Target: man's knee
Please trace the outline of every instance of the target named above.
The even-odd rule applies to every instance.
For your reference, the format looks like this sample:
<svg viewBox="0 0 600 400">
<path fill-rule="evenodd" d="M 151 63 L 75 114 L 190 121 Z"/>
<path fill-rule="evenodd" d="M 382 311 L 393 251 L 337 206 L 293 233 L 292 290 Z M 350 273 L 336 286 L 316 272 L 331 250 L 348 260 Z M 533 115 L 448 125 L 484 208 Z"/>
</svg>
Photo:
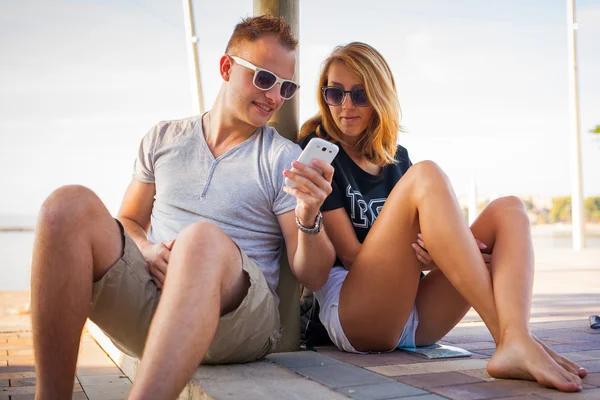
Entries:
<svg viewBox="0 0 600 400">
<path fill-rule="evenodd" d="M 196 222 L 184 228 L 176 239 L 176 245 L 179 247 L 185 247 L 187 251 L 199 251 L 203 252 L 210 251 L 217 251 L 221 248 L 225 241 L 229 239 L 225 233 L 215 224 L 207 221 L 199 221 L 201 222 Z"/>
<path fill-rule="evenodd" d="M 89 216 L 94 209 L 103 204 L 95 193 L 89 189 L 85 187 L 77 185 L 71 185 L 69 186 L 64 186 L 52 192 L 42 205 L 39 216 L 39 223 L 45 227 L 54 230 L 60 230 L 71 224 L 81 222 L 81 218 Z"/>
</svg>

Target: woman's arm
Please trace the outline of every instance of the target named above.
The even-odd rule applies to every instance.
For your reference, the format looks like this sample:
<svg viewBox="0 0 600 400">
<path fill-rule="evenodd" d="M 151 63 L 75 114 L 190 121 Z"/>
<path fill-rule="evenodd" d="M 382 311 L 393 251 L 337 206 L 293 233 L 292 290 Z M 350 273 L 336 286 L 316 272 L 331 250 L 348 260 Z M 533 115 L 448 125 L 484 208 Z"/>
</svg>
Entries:
<svg viewBox="0 0 600 400">
<path fill-rule="evenodd" d="M 345 268 L 349 270 L 354 262 L 361 248 L 361 244 L 358 240 L 350 219 L 344 208 L 339 208 L 334 210 L 323 212 L 323 223 L 327 230 L 328 236 L 335 249 L 337 256 L 342 262 Z"/>
</svg>

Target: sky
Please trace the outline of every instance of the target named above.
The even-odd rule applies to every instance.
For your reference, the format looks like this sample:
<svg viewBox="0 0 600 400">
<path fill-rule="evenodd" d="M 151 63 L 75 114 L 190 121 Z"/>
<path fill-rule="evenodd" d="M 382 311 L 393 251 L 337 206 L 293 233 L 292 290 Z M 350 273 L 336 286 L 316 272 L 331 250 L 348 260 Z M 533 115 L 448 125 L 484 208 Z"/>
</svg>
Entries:
<svg viewBox="0 0 600 400">
<path fill-rule="evenodd" d="M 400 143 L 408 148 L 412 161 L 435 160 L 449 176 L 458 195 L 467 195 L 475 178 L 479 196 L 520 195 L 562 196 L 570 194 L 571 161 L 569 143 L 566 2 L 562 0 L 411 0 L 367 1 L 349 0 L 301 0 L 300 5 L 300 115 L 301 123 L 316 112 L 316 86 L 322 61 L 336 45 L 358 40 L 371 44 L 386 57 L 394 73 L 403 113 Z M 185 45 L 184 19 L 180 1 L 154 0 L 1 0 L 0 13 L 0 214 L 34 215 L 51 191 L 65 184 L 82 184 L 97 192 L 112 213 L 116 212 L 129 182 L 140 139 L 158 121 L 193 116 L 190 64 Z M 600 141 L 587 132 L 600 122 L 600 0 L 577 0 L 579 89 L 584 186 L 584 196 L 600 196 Z M 241 18 L 252 14 L 253 0 L 195 1 L 194 8 L 203 88 L 207 109 L 213 102 L 220 86 L 218 63 L 233 28 Z"/>
</svg>

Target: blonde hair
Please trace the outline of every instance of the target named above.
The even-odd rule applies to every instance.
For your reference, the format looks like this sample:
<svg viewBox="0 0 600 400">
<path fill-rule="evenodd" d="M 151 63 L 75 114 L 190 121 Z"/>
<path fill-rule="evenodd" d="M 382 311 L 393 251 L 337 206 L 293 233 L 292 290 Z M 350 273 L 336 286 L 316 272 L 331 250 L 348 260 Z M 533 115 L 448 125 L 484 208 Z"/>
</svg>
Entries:
<svg viewBox="0 0 600 400">
<path fill-rule="evenodd" d="M 359 42 L 353 42 L 343 46 L 339 46 L 335 48 L 330 56 L 324 61 L 318 84 L 318 103 L 319 109 L 318 113 L 303 124 L 299 136 L 299 140 L 316 130 L 317 136 L 330 141 L 345 143 L 342 139 L 342 133 L 337 126 L 326 103 L 323 98 L 321 88 L 328 85 L 328 75 L 331 65 L 337 61 L 342 62 L 354 73 L 361 78 L 370 103 L 374 110 L 374 114 L 366 129 L 364 134 L 354 148 L 368 160 L 379 165 L 393 164 L 397 146 L 398 133 L 401 129 L 400 124 L 401 110 L 397 95 L 395 82 L 391 70 L 382 55 L 375 49 L 369 45 Z"/>
</svg>

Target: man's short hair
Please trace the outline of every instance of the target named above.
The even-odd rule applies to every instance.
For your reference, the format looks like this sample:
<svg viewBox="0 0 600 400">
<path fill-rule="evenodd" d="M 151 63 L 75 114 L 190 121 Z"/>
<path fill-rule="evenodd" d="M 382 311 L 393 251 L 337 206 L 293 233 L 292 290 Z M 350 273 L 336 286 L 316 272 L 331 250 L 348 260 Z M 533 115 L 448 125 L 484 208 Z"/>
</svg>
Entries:
<svg viewBox="0 0 600 400">
<path fill-rule="evenodd" d="M 282 17 L 274 17 L 270 15 L 260 15 L 262 16 L 250 17 L 245 18 L 235 26 L 234 30 L 225 50 L 226 54 L 231 54 L 239 49 L 244 42 L 253 42 L 265 36 L 270 35 L 276 36 L 280 44 L 284 47 L 290 50 L 295 50 L 298 44 L 298 41 L 293 33 L 291 28 Z"/>
</svg>

